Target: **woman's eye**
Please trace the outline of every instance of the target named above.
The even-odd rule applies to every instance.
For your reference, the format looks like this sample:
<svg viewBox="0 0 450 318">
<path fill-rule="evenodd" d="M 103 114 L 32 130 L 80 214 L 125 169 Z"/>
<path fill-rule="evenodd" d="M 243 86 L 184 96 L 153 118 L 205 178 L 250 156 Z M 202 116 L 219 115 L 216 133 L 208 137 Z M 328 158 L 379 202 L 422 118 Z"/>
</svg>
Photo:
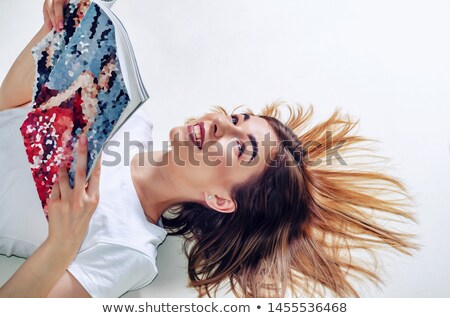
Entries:
<svg viewBox="0 0 450 318">
<path fill-rule="evenodd" d="M 238 148 L 238 157 L 240 157 L 244 151 L 244 149 L 242 143 L 240 141 L 236 140 L 236 141 Z"/>
<path fill-rule="evenodd" d="M 236 125 L 238 122 L 238 117 L 236 115 L 232 115 L 231 118 L 233 125 Z"/>
</svg>

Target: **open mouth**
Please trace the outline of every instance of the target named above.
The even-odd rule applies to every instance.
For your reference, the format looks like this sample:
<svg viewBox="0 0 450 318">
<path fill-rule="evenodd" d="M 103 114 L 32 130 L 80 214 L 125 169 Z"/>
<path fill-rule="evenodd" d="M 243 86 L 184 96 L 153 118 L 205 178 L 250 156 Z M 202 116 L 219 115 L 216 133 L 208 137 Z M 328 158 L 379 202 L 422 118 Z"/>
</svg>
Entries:
<svg viewBox="0 0 450 318">
<path fill-rule="evenodd" d="M 187 127 L 189 136 L 192 142 L 201 150 L 204 142 L 205 131 L 203 122 L 199 122 L 198 124 L 192 125 L 188 125 Z"/>
</svg>

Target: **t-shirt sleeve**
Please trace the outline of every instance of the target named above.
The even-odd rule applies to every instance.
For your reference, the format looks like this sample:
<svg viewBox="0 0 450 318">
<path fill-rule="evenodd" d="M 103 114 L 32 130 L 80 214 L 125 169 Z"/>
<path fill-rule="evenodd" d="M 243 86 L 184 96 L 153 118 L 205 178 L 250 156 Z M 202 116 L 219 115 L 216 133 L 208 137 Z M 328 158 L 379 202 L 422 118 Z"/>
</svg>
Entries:
<svg viewBox="0 0 450 318">
<path fill-rule="evenodd" d="M 113 244 L 104 244 L 102 243 L 79 253 L 72 264 L 69 266 L 68 270 L 86 290 L 92 297 L 118 297 L 130 290 L 140 289 L 150 283 L 157 276 L 157 269 L 155 265 L 155 261 L 140 251 L 122 246 Z"/>
</svg>

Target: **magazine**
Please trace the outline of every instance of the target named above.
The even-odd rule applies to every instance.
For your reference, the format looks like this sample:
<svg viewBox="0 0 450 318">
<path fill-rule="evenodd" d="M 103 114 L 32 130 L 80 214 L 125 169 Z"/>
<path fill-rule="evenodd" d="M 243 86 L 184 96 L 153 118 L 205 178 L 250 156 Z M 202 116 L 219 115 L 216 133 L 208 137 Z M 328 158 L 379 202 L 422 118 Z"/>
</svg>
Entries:
<svg viewBox="0 0 450 318">
<path fill-rule="evenodd" d="M 57 181 L 59 168 L 64 164 L 69 168 L 69 179 L 73 187 L 77 156 L 78 138 L 82 133 L 86 133 L 88 144 L 88 162 L 87 177 L 88 179 L 105 144 L 137 108 L 141 106 L 148 98 L 148 94 L 143 84 L 129 38 L 121 22 L 109 8 L 111 4 L 104 0 L 70 0 L 64 10 L 64 29 L 60 32 L 52 31 L 33 48 L 32 52 L 36 65 L 36 80 L 33 87 L 32 108 L 21 127 L 24 142 L 33 177 L 44 212 L 47 214 L 47 207 L 53 185 Z"/>
</svg>

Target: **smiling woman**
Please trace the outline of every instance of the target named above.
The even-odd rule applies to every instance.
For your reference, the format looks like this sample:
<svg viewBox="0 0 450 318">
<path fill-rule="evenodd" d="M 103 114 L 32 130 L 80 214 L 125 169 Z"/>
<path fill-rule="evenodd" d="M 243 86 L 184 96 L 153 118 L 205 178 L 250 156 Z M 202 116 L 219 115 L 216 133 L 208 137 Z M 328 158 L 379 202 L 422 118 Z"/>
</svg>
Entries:
<svg viewBox="0 0 450 318">
<path fill-rule="evenodd" d="M 267 121 L 260 117 L 244 114 L 229 116 L 222 113 L 215 112 L 206 114 L 194 122 L 190 122 L 187 126 L 180 126 L 172 128 L 170 132 L 170 139 L 172 143 L 172 151 L 167 152 L 166 157 L 168 175 L 176 176 L 176 185 L 178 197 L 172 204 L 178 202 L 206 202 L 208 206 L 222 212 L 232 212 L 236 209 L 234 200 L 231 195 L 231 190 L 235 185 L 240 184 L 262 173 L 267 163 L 267 157 L 276 150 L 277 138 L 275 133 Z M 203 127 L 200 131 L 200 141 L 193 139 L 193 135 L 190 131 L 192 127 Z M 211 195 L 218 200 L 204 200 L 208 195 Z M 168 205 L 159 210 L 165 210 L 170 206 Z M 161 193 L 163 197 L 168 196 Z"/>
</svg>

